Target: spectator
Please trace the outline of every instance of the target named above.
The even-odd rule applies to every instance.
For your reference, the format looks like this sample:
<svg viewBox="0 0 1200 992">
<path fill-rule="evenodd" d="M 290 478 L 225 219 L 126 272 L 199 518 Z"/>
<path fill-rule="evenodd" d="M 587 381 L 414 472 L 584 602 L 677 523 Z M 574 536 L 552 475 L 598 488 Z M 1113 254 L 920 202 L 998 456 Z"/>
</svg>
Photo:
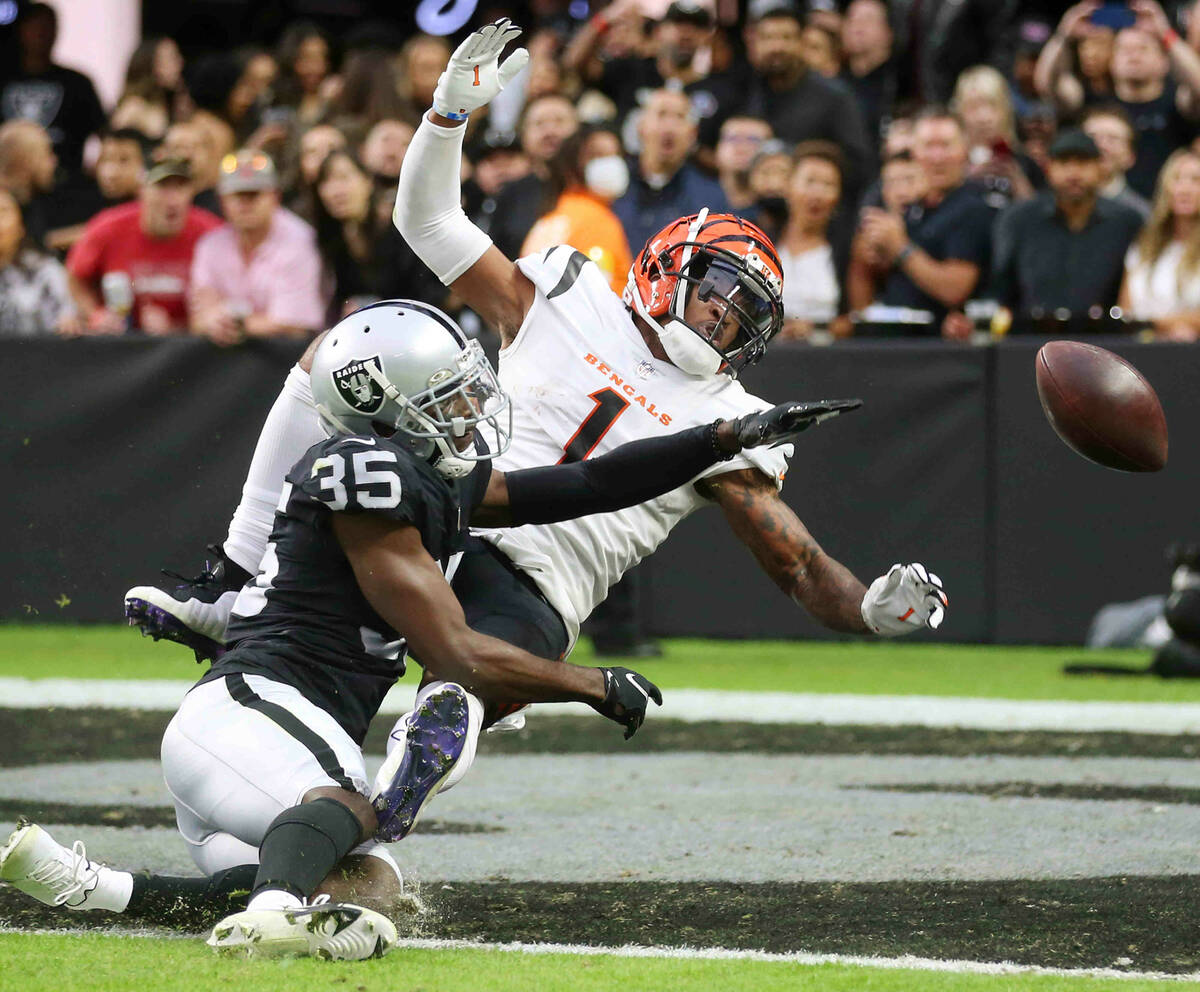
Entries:
<svg viewBox="0 0 1200 992">
<path fill-rule="evenodd" d="M 408 116 L 407 105 L 398 92 L 398 82 L 392 55 L 386 51 L 375 48 L 363 48 L 349 53 L 343 61 L 340 89 L 330 101 L 328 113 L 325 119 L 339 127 L 353 143 L 361 143 L 368 129 L 380 120 Z"/>
<path fill-rule="evenodd" d="M 565 140 L 550 163 L 550 187 L 553 198 L 553 208 L 536 222 L 526 238 L 521 250 L 522 255 L 532 254 L 557 244 L 567 244 L 582 252 L 605 272 L 614 291 L 620 293 L 624 288 L 632 261 L 629 245 L 620 221 L 609 207 L 629 186 L 629 171 L 617 133 L 609 128 L 590 126 L 579 130 Z"/>
<path fill-rule="evenodd" d="M 697 127 L 688 96 L 679 90 L 661 89 L 651 94 L 638 121 L 638 133 L 641 147 L 628 191 L 613 203 L 613 210 L 620 219 L 629 245 L 641 245 L 675 218 L 694 213 L 703 207 L 709 207 L 714 213 L 728 210 L 728 205 L 719 184 L 702 173 L 687 161 L 696 143 Z"/>
<path fill-rule="evenodd" d="M 1035 71 L 1034 83 L 1042 98 L 1051 102 L 1065 114 L 1073 114 L 1086 105 L 1112 99 L 1113 83 L 1111 75 L 1114 33 L 1111 27 L 1093 22 L 1092 17 L 1101 7 L 1099 0 L 1084 0 L 1068 9 L 1062 17 L 1057 28 L 1043 47 Z"/>
<path fill-rule="evenodd" d="M 99 193 L 102 198 L 102 209 L 127 203 L 137 198 L 144 176 L 146 164 L 146 150 L 145 139 L 142 133 L 133 129 L 107 131 L 101 139 L 100 150 L 96 165 L 96 181 Z"/>
<path fill-rule="evenodd" d="M 46 235 L 46 248 L 57 253 L 65 253 L 83 233 L 87 221 L 102 210 L 129 202 L 137 197 L 145 174 L 146 139 L 139 130 L 127 129 L 106 132 L 101 139 L 99 156 L 95 168 L 96 179 L 83 181 L 68 190 L 56 190 L 53 199 L 56 224 Z"/>
<path fill-rule="evenodd" d="M 26 336 L 50 333 L 59 330 L 69 333 L 74 327 L 74 308 L 68 288 L 66 272 L 56 259 L 34 248 L 27 238 L 18 200 L 11 191 L 0 187 L 0 334 Z"/>
<path fill-rule="evenodd" d="M 219 152 L 214 131 L 197 121 L 174 123 L 168 129 L 158 152 L 161 159 L 178 159 L 188 163 L 193 185 L 193 201 L 196 206 L 219 216 L 221 209 L 216 187 L 219 176 L 219 164 L 223 156 Z"/>
<path fill-rule="evenodd" d="M 843 23 L 841 41 L 845 62 L 839 77 L 854 93 L 872 143 L 883 140 L 886 125 L 896 101 L 897 85 L 896 70 L 892 55 L 893 36 L 889 25 L 887 8 L 883 0 L 853 0 L 847 7 Z"/>
<path fill-rule="evenodd" d="M 719 182 L 730 206 L 735 212 L 743 211 L 753 206 L 756 199 L 749 182 L 751 163 L 765 141 L 772 137 L 770 126 L 762 119 L 737 115 L 727 118 L 721 127 L 716 147 L 715 158 Z"/>
<path fill-rule="evenodd" d="M 325 302 L 320 292 L 321 264 L 312 227 L 281 205 L 277 174 L 271 159 L 264 152 L 244 150 L 223 159 L 218 189 L 227 223 L 199 238 L 191 265 L 188 301 L 190 330 L 220 345 L 232 345 L 251 338 L 294 336 L 314 331 L 324 324 Z"/>
<path fill-rule="evenodd" d="M 81 73 L 54 63 L 52 53 L 57 37 L 58 23 L 56 11 L 47 4 L 35 2 L 24 7 L 18 18 L 19 63 L 16 71 L 8 75 L 0 91 L 0 117 L 5 120 L 24 119 L 36 122 L 49 134 L 60 165 L 72 182 L 82 176 L 82 151 L 86 139 L 106 126 L 106 117 L 90 79 Z"/>
<path fill-rule="evenodd" d="M 22 209 L 26 231 L 35 246 L 43 248 L 50 223 L 49 194 L 54 188 L 57 159 L 45 129 L 35 122 L 27 120 L 16 120 L 0 125 L 0 183 L 14 195 Z"/>
<path fill-rule="evenodd" d="M 968 145 L 969 179 L 981 188 L 985 202 L 998 211 L 1017 200 L 1026 199 L 1033 195 L 1035 186 L 1044 185 L 1044 178 L 1038 166 L 1018 147 L 1012 101 L 1007 82 L 999 72 L 988 66 L 977 66 L 964 71 L 956 84 L 952 108 L 963 121 Z"/>
<path fill-rule="evenodd" d="M 837 147 L 828 143 L 810 142 L 797 146 L 794 156 L 795 163 L 788 190 L 788 220 L 781 237 L 776 241 L 783 267 L 785 323 L 780 335 L 784 339 L 807 338 L 817 324 L 830 325 L 843 311 L 843 277 L 848 261 L 848 251 L 836 250 L 829 236 L 830 222 L 841 196 L 841 161 Z"/>
<path fill-rule="evenodd" d="M 884 208 L 894 215 L 903 216 L 909 207 L 920 201 L 926 195 L 926 185 L 923 171 L 913 158 L 910 151 L 902 150 L 885 160 L 881 169 L 880 199 Z"/>
<path fill-rule="evenodd" d="M 1137 135 L 1135 163 L 1127 172 L 1128 184 L 1144 198 L 1152 197 L 1156 177 L 1171 152 L 1189 142 L 1196 129 L 1195 121 L 1200 105 L 1200 56 L 1185 43 L 1181 44 L 1158 4 L 1151 0 L 1132 0 L 1138 19 L 1137 26 L 1119 31 L 1115 39 L 1112 68 L 1115 98 L 1132 120 Z"/>
<path fill-rule="evenodd" d="M 818 22 L 810 21 L 804 28 L 801 39 L 803 59 L 810 69 L 829 79 L 838 78 L 842 69 L 842 54 L 840 33 L 829 26 Z"/>
<path fill-rule="evenodd" d="M 715 20 L 710 5 L 697 0 L 673 0 L 651 30 L 649 57 L 638 53 L 602 60 L 596 56 L 613 24 L 638 17 L 636 1 L 618 0 L 581 27 L 562 57 L 567 68 L 580 74 L 585 81 L 596 85 L 616 103 L 618 121 L 625 123 L 632 112 L 636 111 L 649 92 L 671 84 L 687 93 L 698 125 L 699 144 L 710 149 L 715 146 L 721 124 L 740 102 L 742 95 L 732 74 L 709 74 Z"/>
<path fill-rule="evenodd" d="M 333 58 L 330 44 L 323 31 L 312 22 L 298 21 L 291 24 L 284 32 L 277 47 L 278 78 L 274 88 L 275 105 L 292 108 L 297 128 L 306 128 L 318 122 L 327 112 L 328 86 L 333 68 Z"/>
<path fill-rule="evenodd" d="M 498 195 L 491 232 L 494 243 L 507 257 L 517 258 L 524 239 L 542 211 L 548 195 L 548 163 L 566 138 L 578 128 L 578 118 L 574 106 L 568 98 L 559 94 L 550 94 L 531 101 L 525 107 L 519 127 L 520 143 L 530 163 L 530 173 L 513 182 Z"/>
<path fill-rule="evenodd" d="M 942 323 L 948 312 L 963 305 L 975 289 L 988 264 L 992 214 L 975 189 L 965 183 L 967 159 L 965 134 L 961 121 L 944 108 L 930 107 L 918 114 L 913 134 L 913 157 L 922 170 L 926 184 L 924 196 L 906 210 L 902 217 L 876 207 L 864 207 L 853 251 L 848 286 L 851 308 L 860 311 L 877 298 L 885 305 L 929 311 L 934 318 L 923 333 L 951 333 Z"/>
<path fill-rule="evenodd" d="M 415 129 L 419 125 L 422 115 L 432 106 L 434 89 L 452 54 L 451 50 L 445 39 L 425 34 L 418 34 L 406 42 L 400 52 L 398 79 L 398 92 L 401 99 L 400 115 Z"/>
<path fill-rule="evenodd" d="M 751 84 L 743 112 L 768 120 L 776 137 L 793 144 L 816 139 L 831 141 L 839 146 L 846 162 L 843 195 L 853 203 L 874 172 L 875 151 L 856 100 L 845 88 L 809 69 L 803 59 L 803 18 L 794 0 L 753 0 L 749 7 L 748 54 L 756 75 Z"/>
<path fill-rule="evenodd" d="M 1121 106 L 1110 104 L 1091 108 L 1084 113 L 1081 128 L 1096 144 L 1101 154 L 1102 182 L 1101 195 L 1122 203 L 1136 210 L 1144 221 L 1150 218 L 1151 206 L 1148 201 L 1130 188 L 1125 174 L 1135 161 L 1133 125 Z"/>
<path fill-rule="evenodd" d="M 1121 308 L 1138 320 L 1151 321 L 1158 336 L 1165 339 L 1191 342 L 1200 337 L 1200 178 L 1200 155 L 1188 148 L 1172 153 L 1160 174 L 1151 217 L 1126 255 L 1124 280 L 1119 299 Z"/>
<path fill-rule="evenodd" d="M 134 51 L 128 63 L 124 87 L 109 120 L 109 127 L 114 130 L 130 128 L 140 131 L 148 140 L 157 141 L 162 139 L 171 120 L 180 112 L 184 91 L 182 82 L 183 58 L 175 41 L 168 37 L 152 36 L 143 40 Z"/>
<path fill-rule="evenodd" d="M 1012 68 L 1015 43 L 1015 23 L 1019 0 L 893 0 L 890 4 L 898 77 L 907 86 L 901 96 L 921 102 L 943 104 L 950 100 L 956 80 L 963 71 L 973 65 L 986 64 L 1005 74 Z"/>
<path fill-rule="evenodd" d="M 319 169 L 316 184 L 316 229 L 318 246 L 323 261 L 333 280 L 333 294 L 329 316 L 336 320 L 367 302 L 386 297 L 411 297 L 439 306 L 446 300 L 446 289 L 418 259 L 376 203 L 377 192 L 371 174 L 347 149 L 330 152 Z"/>
<path fill-rule="evenodd" d="M 376 176 L 388 180 L 394 190 L 405 153 L 414 133 L 414 128 L 406 122 L 395 119 L 383 119 L 374 124 L 367 133 L 360 149 L 361 162 Z"/>
<path fill-rule="evenodd" d="M 751 162 L 748 175 L 748 186 L 753 197 L 755 222 L 773 239 L 781 235 L 788 218 L 787 199 L 793 166 L 791 147 L 776 139 L 769 139 L 762 144 Z"/>
<path fill-rule="evenodd" d="M 472 174 L 463 186 L 464 207 L 471 220 L 486 233 L 491 230 L 500 192 L 507 186 L 527 176 L 531 169 L 530 161 L 512 133 L 493 133 L 488 131 L 471 144 L 467 157 L 472 166 Z"/>
<path fill-rule="evenodd" d="M 316 212 L 315 201 L 316 196 L 315 185 L 320 168 L 326 157 L 333 152 L 347 147 L 347 139 L 342 131 L 330 124 L 316 124 L 304 131 L 299 140 L 295 182 L 288 184 L 292 191 L 289 208 L 310 223 L 315 223 Z"/>
<path fill-rule="evenodd" d="M 1074 129 L 1059 133 L 1051 147 L 1049 177 L 1050 190 L 1007 209 L 996 224 L 993 288 L 997 301 L 1015 312 L 1013 331 L 1036 330 L 1040 315 L 1068 316 L 1076 329 L 1083 329 L 1088 319 L 1102 318 L 1117 301 L 1126 251 L 1141 225 L 1140 218 L 1134 210 L 1100 196 L 1102 169 L 1098 147 L 1085 133 Z"/>
<path fill-rule="evenodd" d="M 182 160 L 168 159 L 154 165 L 147 173 L 137 202 L 104 210 L 88 223 L 83 234 L 70 251 L 67 261 L 70 288 L 82 321 L 82 334 L 119 334 L 131 329 L 157 335 L 187 328 L 188 276 L 196 244 L 202 235 L 220 225 L 219 218 L 193 205 L 190 167 Z"/>
</svg>

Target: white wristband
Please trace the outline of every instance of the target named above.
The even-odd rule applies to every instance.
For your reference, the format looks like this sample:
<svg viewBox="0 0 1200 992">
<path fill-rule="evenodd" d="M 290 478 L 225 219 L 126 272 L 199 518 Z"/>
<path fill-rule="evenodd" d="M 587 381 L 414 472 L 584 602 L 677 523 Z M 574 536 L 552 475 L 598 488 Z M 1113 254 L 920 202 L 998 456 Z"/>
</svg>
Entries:
<svg viewBox="0 0 1200 992">
<path fill-rule="evenodd" d="M 415 253 L 445 285 L 450 285 L 479 260 L 492 244 L 491 239 L 470 221 L 461 207 L 460 169 L 465 126 L 446 127 L 434 124 L 425 117 L 419 126 L 405 155 L 399 179 L 393 222 Z"/>
</svg>

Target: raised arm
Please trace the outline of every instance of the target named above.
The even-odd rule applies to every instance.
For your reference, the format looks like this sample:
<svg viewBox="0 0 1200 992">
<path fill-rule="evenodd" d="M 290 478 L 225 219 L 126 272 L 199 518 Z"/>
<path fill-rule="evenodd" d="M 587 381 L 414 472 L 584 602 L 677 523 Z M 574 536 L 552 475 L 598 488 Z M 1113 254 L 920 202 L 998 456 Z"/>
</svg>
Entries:
<svg viewBox="0 0 1200 992">
<path fill-rule="evenodd" d="M 454 593 L 422 543 L 417 528 L 370 513 L 336 513 L 333 518 L 334 532 L 353 569 L 363 595 L 380 616 L 404 635 L 412 652 L 427 672 L 462 684 L 468 691 L 494 702 L 532 702 L 577 701 L 587 703 L 603 715 L 626 727 L 627 737 L 642 723 L 650 694 L 661 704 L 659 690 L 639 675 L 645 692 L 631 694 L 623 684 L 615 685 L 608 670 L 545 660 L 507 643 L 472 630 Z"/>
<path fill-rule="evenodd" d="M 783 502 L 773 481 L 758 470 L 736 470 L 703 481 L 700 491 L 717 502 L 737 537 L 749 548 L 765 572 L 781 590 L 829 629 L 852 633 L 874 633 L 891 636 L 940 625 L 947 602 L 940 580 L 918 564 L 896 565 L 866 588 L 846 567 L 824 552 L 793 511 Z"/>
<path fill-rule="evenodd" d="M 1099 0 L 1085 0 L 1068 9 L 1064 14 L 1057 29 L 1045 43 L 1036 64 L 1034 79 L 1035 88 L 1043 98 L 1054 103 L 1062 109 L 1074 112 L 1082 106 L 1085 95 L 1082 82 L 1069 71 L 1070 43 L 1086 29 L 1088 18 L 1100 5 Z"/>
<path fill-rule="evenodd" d="M 460 171 L 466 120 L 470 113 L 489 103 L 528 60 L 525 49 L 517 49 L 501 64 L 499 54 L 521 31 L 504 18 L 471 34 L 453 54 L 435 89 L 433 109 L 422 120 L 407 151 L 400 175 L 393 221 L 403 237 L 434 274 L 499 333 L 506 346 L 515 335 L 534 300 L 535 288 L 512 261 L 495 248 L 488 236 L 470 221 L 461 207 Z"/>
</svg>

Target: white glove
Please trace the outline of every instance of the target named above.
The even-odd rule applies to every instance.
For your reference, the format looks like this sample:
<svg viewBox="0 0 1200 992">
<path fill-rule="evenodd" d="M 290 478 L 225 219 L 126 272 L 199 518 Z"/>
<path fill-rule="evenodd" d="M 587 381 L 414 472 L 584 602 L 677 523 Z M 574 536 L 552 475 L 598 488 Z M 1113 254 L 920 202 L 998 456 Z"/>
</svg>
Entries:
<svg viewBox="0 0 1200 992">
<path fill-rule="evenodd" d="M 473 111 L 489 103 L 528 62 L 528 50 L 517 48 L 503 63 L 499 65 L 499 55 L 508 42 L 520 35 L 521 30 L 507 18 L 503 18 L 472 33 L 457 48 L 440 77 L 433 95 L 433 108 L 436 113 L 453 120 L 463 120 Z"/>
<path fill-rule="evenodd" d="M 941 624 L 948 602 L 940 578 L 917 562 L 905 565 L 895 563 L 885 575 L 874 580 L 868 589 L 860 608 L 864 622 L 874 633 L 886 636 L 895 636 L 910 633 L 925 626 L 935 630 Z"/>
</svg>

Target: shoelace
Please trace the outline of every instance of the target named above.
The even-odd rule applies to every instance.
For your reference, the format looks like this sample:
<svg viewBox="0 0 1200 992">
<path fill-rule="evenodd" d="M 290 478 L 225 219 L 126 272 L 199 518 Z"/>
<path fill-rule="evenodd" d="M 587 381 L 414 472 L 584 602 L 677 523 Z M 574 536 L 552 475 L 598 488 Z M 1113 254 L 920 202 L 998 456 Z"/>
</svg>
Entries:
<svg viewBox="0 0 1200 992">
<path fill-rule="evenodd" d="M 209 559 L 205 559 L 204 571 L 193 577 L 188 577 L 176 571 L 161 569 L 162 574 L 181 583 L 181 587 L 190 587 L 223 586 L 224 584 L 221 566 L 222 562 L 221 549 L 216 545 L 208 545 L 205 550 L 215 556 L 215 563 Z"/>
<path fill-rule="evenodd" d="M 93 887 L 98 880 L 99 868 L 88 861 L 83 841 L 76 841 L 69 852 L 70 862 L 60 858 L 55 858 L 42 864 L 28 876 L 31 880 L 52 888 L 65 885 L 62 891 L 55 894 L 53 905 L 58 906 L 62 905 L 75 895 L 90 890 L 87 886 L 90 881 Z"/>
</svg>

